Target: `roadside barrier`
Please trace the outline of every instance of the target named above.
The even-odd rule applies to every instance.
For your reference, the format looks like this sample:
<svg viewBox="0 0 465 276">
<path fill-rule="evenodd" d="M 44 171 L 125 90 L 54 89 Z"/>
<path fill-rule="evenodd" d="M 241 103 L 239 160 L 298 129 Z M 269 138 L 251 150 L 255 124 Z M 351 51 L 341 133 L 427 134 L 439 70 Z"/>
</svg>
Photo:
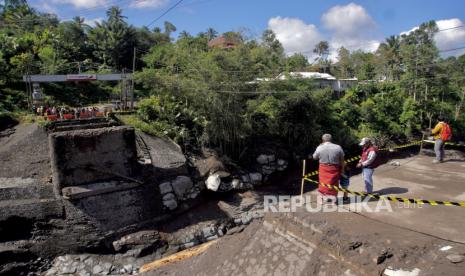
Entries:
<svg viewBox="0 0 465 276">
<path fill-rule="evenodd" d="M 314 184 L 321 185 L 327 188 L 336 190 L 342 192 L 363 197 L 368 197 L 376 199 L 382 199 L 397 202 L 424 204 L 434 206 L 442 205 L 447 206 L 454 206 L 465 207 L 465 202 L 442 201 L 421 199 L 387 196 L 370 193 L 353 191 L 340 187 L 337 185 L 331 185 L 323 183 L 319 183 L 319 181 L 309 178 L 312 176 L 318 175 L 318 170 L 305 175 L 305 159 L 303 165 L 302 183 L 301 192 L 301 200 L 303 197 L 303 190 L 304 180 Z M 380 151 L 391 151 L 396 149 L 405 148 L 417 145 L 422 145 L 422 142 L 432 142 L 427 140 L 420 140 L 407 144 L 389 148 L 380 149 Z M 360 156 L 356 156 L 345 160 L 346 163 L 352 162 L 360 159 Z M 454 145 L 465 146 L 460 144 L 450 143 L 448 144 Z"/>
</svg>

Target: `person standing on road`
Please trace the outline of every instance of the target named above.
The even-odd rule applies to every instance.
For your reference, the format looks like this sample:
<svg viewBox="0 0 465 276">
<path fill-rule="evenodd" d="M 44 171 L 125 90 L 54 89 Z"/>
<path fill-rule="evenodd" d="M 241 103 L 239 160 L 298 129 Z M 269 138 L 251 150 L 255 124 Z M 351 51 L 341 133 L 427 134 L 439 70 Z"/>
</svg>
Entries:
<svg viewBox="0 0 465 276">
<path fill-rule="evenodd" d="M 356 168 L 362 168 L 362 172 L 365 186 L 365 193 L 373 193 L 373 176 L 375 168 L 378 167 L 378 147 L 374 146 L 370 138 L 365 137 L 361 141 L 359 145 L 363 147 L 361 158 Z"/>
<path fill-rule="evenodd" d="M 338 187 L 340 176 L 344 169 L 344 153 L 342 149 L 339 145 L 332 143 L 332 136 L 329 134 L 324 134 L 322 137 L 322 142 L 317 148 L 312 156 L 314 160 L 319 160 L 319 182 L 320 184 L 318 189 L 319 193 L 319 197 L 322 202 L 326 202 L 331 201 L 336 202 L 336 198 L 339 191 L 330 187 L 323 186 L 322 184 Z"/>
<path fill-rule="evenodd" d="M 435 142 L 434 149 L 436 157 L 433 163 L 439 163 L 443 162 L 444 156 L 444 151 L 445 143 L 451 139 L 452 133 L 450 126 L 447 123 L 444 118 L 445 117 L 440 116 L 437 121 L 439 121 L 435 127 L 432 131 L 432 134 L 434 137 Z"/>
</svg>

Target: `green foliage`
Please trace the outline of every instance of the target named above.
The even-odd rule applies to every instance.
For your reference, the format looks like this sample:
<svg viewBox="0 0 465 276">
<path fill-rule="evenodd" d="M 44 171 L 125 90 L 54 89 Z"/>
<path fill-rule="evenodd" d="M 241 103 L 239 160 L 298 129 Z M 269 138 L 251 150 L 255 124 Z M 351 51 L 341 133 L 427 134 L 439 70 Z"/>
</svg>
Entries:
<svg viewBox="0 0 465 276">
<path fill-rule="evenodd" d="M 238 158 L 263 141 L 279 143 L 297 155 L 305 153 L 318 144 L 322 133 L 329 132 L 344 146 L 351 146 L 357 137 L 372 136 L 398 140 L 409 139 L 434 122 L 437 115 L 444 115 L 451 120 L 455 138 L 465 135 L 464 95 L 465 87 L 465 56 L 442 59 L 433 40 L 437 27 L 434 22 L 423 23 L 417 30 L 401 36 L 391 36 L 373 53 L 340 48 L 338 52 L 339 60 L 334 64 L 329 58 L 330 45 L 325 40 L 318 43 L 313 50 L 318 57 L 317 67 L 309 65 L 307 57 L 301 54 L 286 56 L 283 47 L 271 30 L 265 30 L 260 40 L 251 39 L 239 32 L 228 32 L 221 34 L 235 45 L 230 49 L 209 48 L 208 42 L 219 35 L 212 27 L 195 36 L 183 31 L 175 41 L 171 36 L 177 29 L 170 21 L 151 30 L 146 27 L 138 28 L 127 23 L 121 9 L 112 6 L 107 12 L 107 18 L 92 27 L 84 24 L 84 18 L 76 17 L 70 21 L 61 22 L 53 15 L 39 13 L 27 5 L 26 0 L 5 1 L 0 11 L 0 46 L 0 116 L 11 116 L 27 108 L 27 96 L 21 78 L 22 74 L 57 73 L 64 74 L 81 72 L 100 73 L 125 70 L 132 67 L 133 51 L 136 46 L 136 97 L 140 98 L 137 114 L 120 116 L 125 123 L 152 134 L 166 136 L 186 147 L 199 148 L 203 146 L 215 147 L 234 158 Z M 104 101 L 121 90 L 117 83 L 59 83 L 42 85 L 47 104 L 78 106 Z M 313 80 L 290 77 L 290 72 L 311 70 L 334 73 L 339 78 L 358 78 L 360 84 L 336 97 L 331 89 L 320 89 Z M 286 76 L 286 80 L 277 80 L 277 76 Z M 29 122 L 28 116 L 18 116 Z"/>
</svg>

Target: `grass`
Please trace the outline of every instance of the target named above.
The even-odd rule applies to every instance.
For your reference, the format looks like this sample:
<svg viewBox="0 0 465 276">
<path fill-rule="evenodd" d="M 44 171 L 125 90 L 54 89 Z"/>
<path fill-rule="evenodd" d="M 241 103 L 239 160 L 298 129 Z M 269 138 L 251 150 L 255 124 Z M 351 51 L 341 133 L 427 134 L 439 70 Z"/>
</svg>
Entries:
<svg viewBox="0 0 465 276">
<path fill-rule="evenodd" d="M 159 130 L 152 124 L 147 123 L 138 118 L 136 115 L 116 115 L 117 119 L 119 119 L 123 124 L 134 127 L 137 130 L 156 136 L 166 136 L 163 132 Z"/>
</svg>

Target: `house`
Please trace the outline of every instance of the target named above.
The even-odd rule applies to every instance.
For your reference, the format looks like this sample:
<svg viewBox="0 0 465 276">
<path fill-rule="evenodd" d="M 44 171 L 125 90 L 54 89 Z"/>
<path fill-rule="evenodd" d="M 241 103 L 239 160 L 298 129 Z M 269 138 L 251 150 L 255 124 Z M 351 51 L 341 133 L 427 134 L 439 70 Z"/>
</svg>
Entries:
<svg viewBox="0 0 465 276">
<path fill-rule="evenodd" d="M 335 82 L 333 84 L 333 90 L 339 92 L 341 92 L 351 88 L 357 85 L 358 81 L 358 79 L 354 77 L 354 78 L 339 79 Z"/>
<path fill-rule="evenodd" d="M 312 79 L 314 82 L 316 87 L 321 88 L 330 87 L 337 92 L 341 92 L 353 87 L 357 84 L 358 80 L 356 78 L 338 79 L 331 75 L 327 73 L 311 72 L 291 72 L 287 73 L 280 73 L 277 77 L 273 78 L 258 78 L 253 82 L 249 83 L 253 83 L 266 81 L 285 80 L 289 78 L 295 78 Z"/>
<path fill-rule="evenodd" d="M 234 41 L 234 39 L 230 38 L 227 37 L 222 35 L 213 39 L 208 42 L 208 46 L 212 48 L 229 49 L 235 48 L 238 46 L 237 42 Z"/>
</svg>

